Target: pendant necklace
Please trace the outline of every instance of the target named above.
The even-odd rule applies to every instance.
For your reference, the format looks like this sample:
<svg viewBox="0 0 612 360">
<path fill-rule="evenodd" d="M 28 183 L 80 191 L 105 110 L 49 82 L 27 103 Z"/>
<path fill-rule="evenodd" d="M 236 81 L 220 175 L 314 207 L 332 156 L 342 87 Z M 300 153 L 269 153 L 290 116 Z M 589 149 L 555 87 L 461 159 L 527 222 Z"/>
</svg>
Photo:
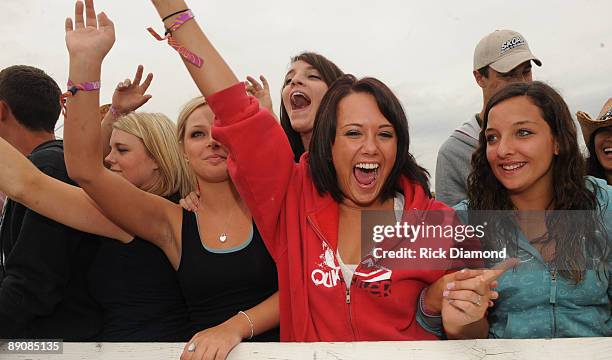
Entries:
<svg viewBox="0 0 612 360">
<path fill-rule="evenodd" d="M 218 237 L 218 239 L 221 243 L 225 243 L 226 242 L 228 238 L 227 231 L 223 231 Z M 226 228 L 229 226 L 232 216 L 233 216 L 233 212 L 232 211 L 229 215 L 228 220 L 226 221 L 224 229 L 228 229 Z M 240 205 L 236 204 L 236 206 L 231 210 L 233 210 Z"/>
</svg>

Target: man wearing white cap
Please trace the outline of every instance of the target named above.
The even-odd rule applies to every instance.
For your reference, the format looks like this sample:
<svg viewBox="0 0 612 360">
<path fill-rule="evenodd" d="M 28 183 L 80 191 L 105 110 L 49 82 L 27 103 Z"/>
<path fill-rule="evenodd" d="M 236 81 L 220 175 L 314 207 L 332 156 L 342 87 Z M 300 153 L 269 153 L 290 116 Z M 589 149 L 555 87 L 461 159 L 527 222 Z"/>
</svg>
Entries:
<svg viewBox="0 0 612 360">
<path fill-rule="evenodd" d="M 499 90 L 510 83 L 528 81 L 532 81 L 531 61 L 541 67 L 541 61 L 533 55 L 524 37 L 517 32 L 510 30 L 498 30 L 482 38 L 474 51 L 474 58 L 473 75 L 478 85 L 482 88 L 483 96 L 483 105 L 480 113 L 474 115 L 453 132 L 449 138 L 443 143 L 438 153 L 435 183 L 436 198 L 450 206 L 454 205 L 467 198 L 467 178 L 471 170 L 471 155 L 478 145 L 478 138 L 481 128 L 483 113 L 488 100 Z"/>
</svg>

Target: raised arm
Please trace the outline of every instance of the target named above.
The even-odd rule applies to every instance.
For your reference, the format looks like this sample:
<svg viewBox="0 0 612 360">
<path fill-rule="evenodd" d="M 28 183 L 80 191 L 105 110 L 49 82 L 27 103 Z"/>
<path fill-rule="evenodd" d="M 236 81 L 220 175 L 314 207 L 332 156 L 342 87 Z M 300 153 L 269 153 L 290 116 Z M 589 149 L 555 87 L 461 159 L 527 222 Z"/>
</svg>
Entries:
<svg viewBox="0 0 612 360">
<path fill-rule="evenodd" d="M 86 0 L 85 6 L 78 0 L 75 6 L 75 20 L 68 18 L 66 22 L 66 42 L 70 57 L 70 65 L 69 78 L 75 84 L 86 84 L 87 91 L 79 91 L 67 99 L 66 117 L 64 134 L 65 138 L 65 158 L 70 177 L 77 181 L 88 194 L 111 220 L 125 230 L 158 245 L 166 254 L 173 265 L 178 267 L 180 253 L 177 241 L 180 237 L 181 207 L 160 197 L 140 190 L 121 177 L 104 168 L 100 160 L 102 156 L 100 142 L 99 103 L 99 91 L 90 89 L 95 87 L 92 83 L 100 80 L 102 61 L 113 45 L 115 38 L 114 25 L 104 12 L 96 16 L 92 0 Z M 87 15 L 83 16 L 84 7 Z"/>
<path fill-rule="evenodd" d="M 215 114 L 213 137 L 229 149 L 230 156 L 228 160 L 228 170 L 235 185 L 251 211 L 272 256 L 276 256 L 285 244 L 277 244 L 276 231 L 281 220 L 280 215 L 291 178 L 294 172 L 293 154 L 285 134 L 272 113 L 260 107 L 256 99 L 247 95 L 244 83 L 240 83 L 232 71 L 202 31 L 195 19 L 191 19 L 189 13 L 180 12 L 189 9 L 184 0 L 152 0 L 166 28 L 171 28 L 172 43 L 182 52 L 183 60 L 195 83 L 206 98 Z M 198 66 L 198 61 L 188 61 L 200 57 L 203 61 L 203 66 Z"/>
<path fill-rule="evenodd" d="M 42 215 L 67 226 L 78 230 L 127 242 L 134 238 L 106 218 L 82 189 L 58 180 L 43 173 L 18 151 L 4 140 L 0 138 L 0 184 L 0 191 L 4 192 L 8 197 L 24 205 L 30 209 Z"/>
<path fill-rule="evenodd" d="M 203 65 L 199 67 L 186 60 L 185 63 L 195 83 L 205 97 L 238 83 L 238 79 L 205 35 L 195 20 L 191 20 L 184 23 L 172 33 L 172 37 L 180 44 L 185 45 L 191 53 L 195 54 L 203 59 Z M 170 15 L 188 9 L 186 2 L 182 0 L 153 0 L 152 2 L 157 10 L 161 18 L 167 18 L 164 22 L 165 27 L 168 28 L 182 15 L 180 14 L 168 17 Z"/>
</svg>

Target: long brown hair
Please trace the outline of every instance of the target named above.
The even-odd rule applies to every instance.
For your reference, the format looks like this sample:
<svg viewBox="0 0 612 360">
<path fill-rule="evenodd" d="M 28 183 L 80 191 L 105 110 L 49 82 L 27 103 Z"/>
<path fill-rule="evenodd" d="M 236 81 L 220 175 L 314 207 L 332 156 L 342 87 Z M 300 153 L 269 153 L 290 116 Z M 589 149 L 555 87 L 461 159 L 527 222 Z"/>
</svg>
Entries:
<svg viewBox="0 0 612 360">
<path fill-rule="evenodd" d="M 578 282 L 583 279 L 584 271 L 588 265 L 585 252 L 591 256 L 596 253 L 604 257 L 607 234 L 602 224 L 595 192 L 599 186 L 593 182 L 590 187 L 585 183 L 586 165 L 578 146 L 577 129 L 567 105 L 559 93 L 547 84 L 540 82 L 510 84 L 496 93 L 488 102 L 485 108 L 482 129 L 479 138 L 479 145 L 472 157 L 472 171 L 468 178 L 468 197 L 470 210 L 516 210 L 505 187 L 495 177 L 486 156 L 487 144 L 485 133 L 491 109 L 500 103 L 509 99 L 522 96 L 527 97 L 540 111 L 559 147 L 559 154 L 554 156 L 552 164 L 552 186 L 553 198 L 550 208 L 554 210 L 591 210 L 578 212 L 560 211 L 546 217 L 546 223 L 549 239 L 555 240 L 555 255 L 552 265 L 566 278 Z M 597 235 L 598 231 L 604 235 L 604 239 Z M 517 242 L 515 238 L 509 241 Z M 583 225 L 576 228 L 576 224 Z M 501 231 L 505 233 L 508 229 Z"/>
</svg>

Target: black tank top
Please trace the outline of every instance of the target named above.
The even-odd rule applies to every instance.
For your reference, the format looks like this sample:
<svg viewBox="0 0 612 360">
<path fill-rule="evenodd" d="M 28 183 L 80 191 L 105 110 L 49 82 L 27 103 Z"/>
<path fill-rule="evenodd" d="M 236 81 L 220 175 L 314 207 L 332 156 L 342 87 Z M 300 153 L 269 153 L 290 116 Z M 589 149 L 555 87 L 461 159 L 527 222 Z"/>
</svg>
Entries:
<svg viewBox="0 0 612 360">
<path fill-rule="evenodd" d="M 189 340 L 194 333 L 176 272 L 162 250 L 156 246 L 136 236 L 130 243 L 125 244 L 113 239 L 101 238 L 99 250 L 90 269 L 90 292 L 102 307 L 104 312 L 104 321 L 103 330 L 97 341 L 148 342 L 184 342 Z M 177 193 L 166 198 L 178 204 L 180 197 Z"/>
<path fill-rule="evenodd" d="M 235 315 L 241 310 L 246 310 L 255 306 L 276 292 L 278 288 L 276 267 L 254 223 L 252 236 L 237 248 L 225 250 L 206 249 L 200 239 L 197 221 L 194 213 L 183 210 L 182 233 L 182 249 L 181 260 L 178 272 L 179 281 L 188 306 L 189 315 L 197 332 L 220 324 Z M 279 341 L 279 332 L 277 328 L 254 337 L 253 341 Z"/>
</svg>

